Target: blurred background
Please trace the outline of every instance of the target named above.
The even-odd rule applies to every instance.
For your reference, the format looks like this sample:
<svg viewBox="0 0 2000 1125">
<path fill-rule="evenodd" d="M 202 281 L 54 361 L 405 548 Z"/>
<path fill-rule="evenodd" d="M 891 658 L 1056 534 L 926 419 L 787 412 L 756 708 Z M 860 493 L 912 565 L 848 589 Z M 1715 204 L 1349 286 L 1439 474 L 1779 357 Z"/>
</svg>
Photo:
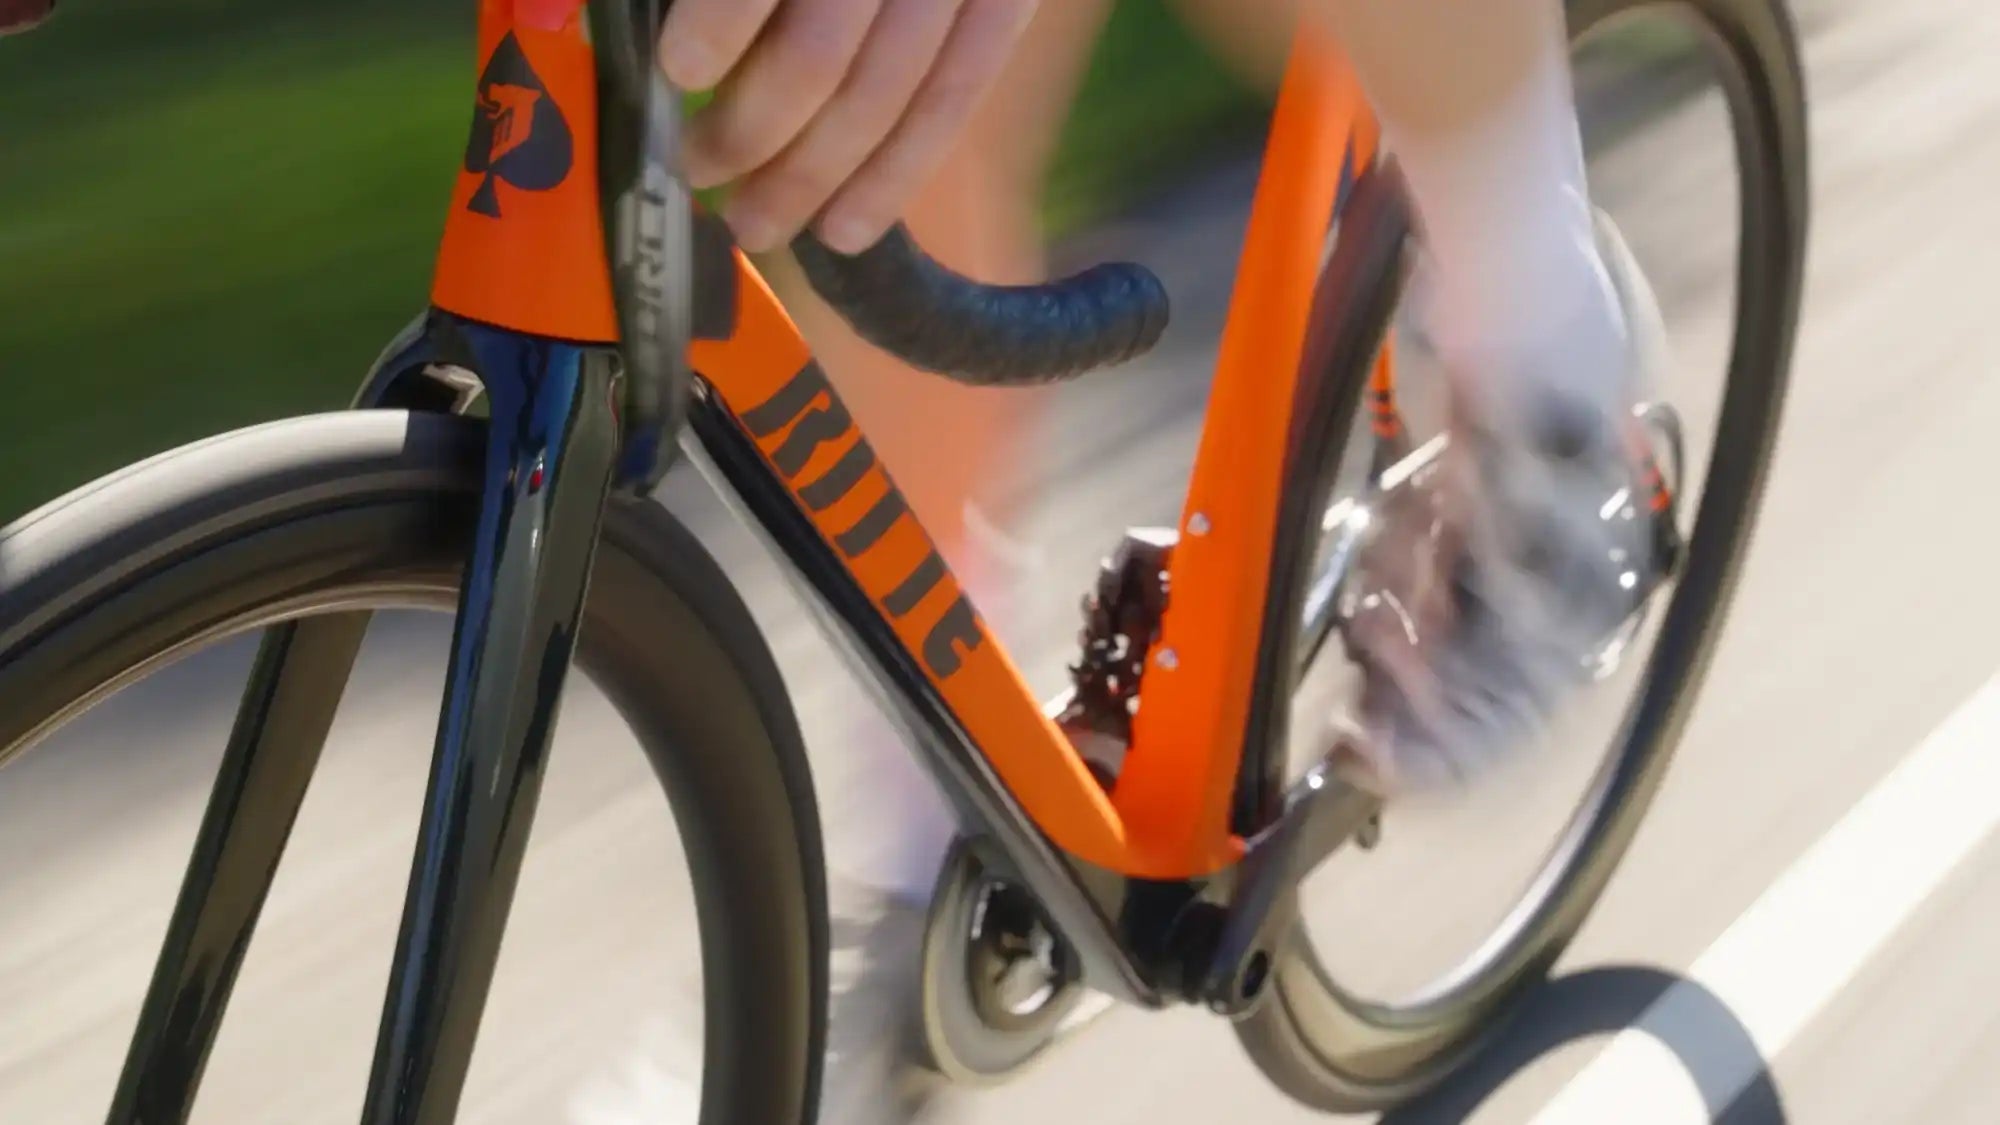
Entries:
<svg viewBox="0 0 2000 1125">
<path fill-rule="evenodd" d="M 114 466 L 213 432 L 287 414 L 342 407 L 381 345 L 426 302 L 435 245 L 469 119 L 473 6 L 364 0 L 339 5 L 235 0 L 71 0 L 48 26 L 0 46 L 0 161 L 0 364 L 23 377 L 5 433 L 0 512 L 9 518 Z M 1044 215 L 1054 236 L 1080 231 L 1224 149 L 1253 147 L 1265 98 L 1201 48 L 1157 1 L 1117 4 L 1056 157 Z"/>
<path fill-rule="evenodd" d="M 1598 914 L 1492 1061 L 1405 1120 L 1526 1122 L 1585 1081 L 1611 1032 L 1640 1023 L 1666 1063 L 1618 1073 L 1622 1101 L 1579 1122 L 1992 1122 L 2000 855 L 1989 833 L 2000 799 L 1851 817 L 1929 751 L 1931 734 L 2000 667 L 2000 589 L 1991 580 L 1995 535 L 1981 498 L 2000 406 L 1991 260 L 2000 232 L 1991 186 L 2000 176 L 2000 7 L 1978 0 L 1800 0 L 1816 140 L 1812 274 L 1785 430 L 1737 608 L 1659 804 Z M 378 348 L 422 306 L 474 78 L 471 5 L 283 0 L 70 0 L 50 26 L 0 48 L 0 520 L 144 455 L 264 418 L 343 407 Z M 1037 220 L 1057 266 L 1134 256 L 1159 270 L 1175 296 L 1177 323 L 1160 351 L 1131 367 L 1049 393 L 994 518 L 1017 589 L 999 628 L 1039 687 L 1060 685 L 1080 593 L 1124 525 L 1173 520 L 1195 440 L 1269 102 L 1262 48 L 1213 3 L 1196 31 L 1160 0 L 1116 0 L 1052 157 Z M 0 777 L 0 1125 L 100 1120 L 252 650 L 240 639 L 187 659 L 110 700 Z M 685 877 L 659 791 L 605 701 L 585 684 L 569 700 L 466 1105 L 467 1121 L 591 1125 L 681 1121 L 699 1060 L 699 986 Z M 449 623 L 390 613 L 376 624 L 226 1020 L 196 1120 L 286 1124 L 355 1120 L 415 830 Z M 1675 340 L 1674 398 L 1705 453 L 1732 303 L 1735 208 L 1728 121 L 1685 30 L 1642 20 L 1594 45 L 1579 67 L 1595 193 L 1623 226 L 1659 290 Z M 1545 768 L 1479 804 L 1394 818 L 1378 852 L 1345 858 L 1314 882 L 1314 931 L 1351 987 L 1380 996 L 1418 988 L 1490 928 L 1574 801 L 1615 714 L 1601 708 L 1562 732 Z M 1112 1014 L 1017 1083 L 948 1099 L 963 1121 L 1312 1122 L 1252 1073 L 1216 1020 L 1178 1012 Z M 807 731 L 837 861 L 869 835 L 864 742 L 888 738 L 769 562 L 698 477 L 676 472 L 660 496 L 709 541 L 771 635 Z M 863 1007 L 835 1031 L 837 1069 L 881 1038 L 883 1014 Z M 1939 792 L 1993 793 L 2000 776 L 1940 775 Z M 1800 872 L 1853 896 L 1800 896 Z M 1681 1001 L 1666 1020 L 1644 1015 L 1669 989 Z M 971 424 L 987 401 L 948 405 Z M 1876 896 L 1886 870 L 1903 897 Z"/>
</svg>

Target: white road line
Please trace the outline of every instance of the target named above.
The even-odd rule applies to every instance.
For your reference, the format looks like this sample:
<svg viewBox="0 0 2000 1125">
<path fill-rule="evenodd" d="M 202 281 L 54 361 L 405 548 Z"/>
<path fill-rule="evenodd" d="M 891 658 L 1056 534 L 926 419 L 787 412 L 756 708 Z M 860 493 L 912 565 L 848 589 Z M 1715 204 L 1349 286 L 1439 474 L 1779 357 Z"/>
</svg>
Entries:
<svg viewBox="0 0 2000 1125">
<path fill-rule="evenodd" d="M 1960 707 L 1785 874 L 1697 962 L 1687 975 L 1720 998 L 1746 1027 L 1765 1060 L 1774 1060 L 2000 821 L 2000 676 L 1994 677 Z M 1685 1066 L 1661 1042 L 1688 1044 L 1690 1036 L 1674 1034 L 1703 1007 L 1692 988 L 1672 988 L 1533 1119 L 1540 1125 L 1681 1125 L 1709 1120 Z M 1733 1057 L 1696 1059 L 1712 1089 L 1739 1092 L 1757 1076 L 1757 1059 Z"/>
</svg>

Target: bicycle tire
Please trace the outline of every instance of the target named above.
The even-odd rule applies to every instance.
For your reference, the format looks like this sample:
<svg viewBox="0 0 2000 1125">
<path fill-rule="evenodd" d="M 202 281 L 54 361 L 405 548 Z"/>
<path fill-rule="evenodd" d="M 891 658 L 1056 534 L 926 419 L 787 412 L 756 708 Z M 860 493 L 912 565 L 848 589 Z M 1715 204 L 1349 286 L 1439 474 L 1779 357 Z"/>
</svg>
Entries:
<svg viewBox="0 0 2000 1125">
<path fill-rule="evenodd" d="M 1741 202 L 1735 334 L 1725 395 L 1696 526 L 1626 736 L 1593 790 L 1594 805 L 1571 823 L 1550 862 L 1502 927 L 1483 970 L 1458 977 L 1456 985 L 1409 1006 L 1393 1007 L 1362 1001 L 1334 983 L 1300 927 L 1274 968 L 1266 1002 L 1236 1024 L 1239 1040 L 1260 1071 L 1296 1101 L 1330 1112 L 1377 1112 L 1406 1102 L 1441 1082 L 1487 1043 L 1525 992 L 1543 981 L 1596 902 L 1636 831 L 1663 776 L 1711 655 L 1758 508 L 1781 413 L 1802 288 L 1807 211 L 1806 108 L 1799 48 L 1791 16 L 1778 0 L 1569 0 L 1571 36 L 1578 39 L 1615 17 L 1641 10 L 1671 10 L 1694 23 L 1712 52 L 1734 119 Z M 1320 512 L 1330 498 L 1330 480 L 1297 484 L 1323 489 L 1306 510 Z M 1319 435 L 1338 455 L 1348 436 L 1344 430 Z"/>
<path fill-rule="evenodd" d="M 309 612 L 412 605 L 451 610 L 472 533 L 484 444 L 484 423 L 445 415 L 368 411 L 287 420 L 227 434 L 168 453 L 62 497 L 0 532 L 0 763 L 109 692 L 182 653 L 233 634 Z M 826 1023 L 828 939 L 825 878 L 817 809 L 801 736 L 775 662 L 731 583 L 689 532 L 657 504 L 624 501 L 610 507 L 596 560 L 576 658 L 633 730 L 666 791 L 690 870 L 698 913 L 706 1024 L 700 1121 L 705 1125 L 814 1121 Z"/>
</svg>

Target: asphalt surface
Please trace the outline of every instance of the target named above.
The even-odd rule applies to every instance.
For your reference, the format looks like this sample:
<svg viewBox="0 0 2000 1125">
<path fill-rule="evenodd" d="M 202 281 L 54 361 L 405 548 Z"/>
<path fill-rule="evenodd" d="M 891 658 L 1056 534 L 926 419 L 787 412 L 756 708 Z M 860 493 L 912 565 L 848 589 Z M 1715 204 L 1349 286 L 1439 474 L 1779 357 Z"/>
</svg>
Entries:
<svg viewBox="0 0 2000 1125">
<path fill-rule="evenodd" d="M 2000 329 L 1986 272 L 2000 240 L 2000 83 L 1986 55 L 2000 38 L 2000 9 L 1976 0 L 1819 0 L 1805 9 L 1816 140 L 1812 271 L 1792 396 L 1755 547 L 1707 687 L 1654 813 L 1582 937 L 1489 1060 L 1400 1121 L 1528 1122 L 1596 1061 L 1608 1038 L 1670 992 L 1692 1016 L 1648 1024 L 1679 1063 L 1612 1083 L 1622 1100 L 1579 1121 L 1991 1122 L 2000 1110 L 1996 995 L 2000 846 L 1979 829 L 1947 855 L 1919 809 L 1863 840 L 1882 877 L 1826 867 L 1845 908 L 1769 890 L 1810 868 L 1824 838 L 2000 667 L 2000 588 L 1991 580 L 1994 539 L 1984 484 L 2000 423 Z M 250 652 L 240 642 L 184 662 L 105 704 L 0 779 L 0 1124 L 100 1121 Z M 469 1122 L 681 1123 L 700 1048 L 698 949 L 672 827 L 649 774 L 595 691 L 571 698 L 466 1103 Z M 412 844 L 446 631 L 438 621 L 395 617 L 377 627 L 271 900 L 212 1063 L 197 1120 L 264 1124 L 355 1120 Z M 1028 549 L 1034 591 L 1002 631 L 1039 683 L 1056 684 L 1076 594 L 1123 524 L 1171 520 L 1196 435 L 1204 380 L 1252 170 L 1234 163 L 1064 251 L 1139 253 L 1162 268 L 1184 314 L 1166 348 L 1143 364 L 1063 393 L 1038 470 L 1063 484 L 1007 529 Z M 1465 950 L 1506 904 L 1578 792 L 1610 710 L 1600 705 L 1564 729 L 1551 752 L 1473 801 L 1394 814 L 1377 853 L 1341 859 L 1312 883 L 1313 931 L 1346 981 L 1380 996 L 1417 988 Z M 1669 395 L 1689 417 L 1697 463 L 1705 454 L 1730 296 L 1728 150 L 1719 106 L 1697 97 L 1654 109 L 1595 152 L 1594 184 L 1659 285 L 1677 347 Z M 1111 1013 L 1010 1085 L 946 1098 L 959 1121 L 1286 1122 L 1316 1119 L 1263 1084 L 1222 1025 L 1198 1013 Z M 837 859 L 881 816 L 854 748 L 869 730 L 864 704 L 768 563 L 696 479 L 672 481 L 665 500 L 709 534 L 771 632 L 812 744 Z M 846 1074 L 879 1027 L 851 1003 L 835 1038 Z M 1878 924 L 1883 938 L 1847 961 L 1831 956 L 1847 916 Z M 1935 874 L 1907 904 L 1869 897 L 1920 870 Z"/>
</svg>

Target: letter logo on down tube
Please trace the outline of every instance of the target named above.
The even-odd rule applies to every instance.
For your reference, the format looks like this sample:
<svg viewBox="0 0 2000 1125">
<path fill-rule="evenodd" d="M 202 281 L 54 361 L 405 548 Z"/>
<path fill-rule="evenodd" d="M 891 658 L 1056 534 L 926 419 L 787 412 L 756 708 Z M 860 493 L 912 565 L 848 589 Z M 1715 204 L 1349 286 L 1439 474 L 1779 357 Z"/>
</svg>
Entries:
<svg viewBox="0 0 2000 1125">
<path fill-rule="evenodd" d="M 869 555 L 910 512 L 908 504 L 881 466 L 816 362 L 809 362 L 764 402 L 740 415 L 745 428 L 757 439 L 776 439 L 776 447 L 764 447 L 767 458 L 785 479 L 802 507 L 818 522 L 869 478 L 880 477 L 884 493 L 844 527 L 822 528 L 840 552 L 854 561 Z M 963 667 L 963 655 L 979 648 L 985 635 L 971 602 L 961 593 L 926 627 L 920 655 L 933 676 L 942 681 Z M 887 589 L 866 591 L 887 616 L 899 622 L 909 619 L 951 575 L 942 558 L 933 547 Z M 844 442 L 844 451 L 823 470 L 809 475 L 806 470 L 822 447 Z"/>
</svg>

